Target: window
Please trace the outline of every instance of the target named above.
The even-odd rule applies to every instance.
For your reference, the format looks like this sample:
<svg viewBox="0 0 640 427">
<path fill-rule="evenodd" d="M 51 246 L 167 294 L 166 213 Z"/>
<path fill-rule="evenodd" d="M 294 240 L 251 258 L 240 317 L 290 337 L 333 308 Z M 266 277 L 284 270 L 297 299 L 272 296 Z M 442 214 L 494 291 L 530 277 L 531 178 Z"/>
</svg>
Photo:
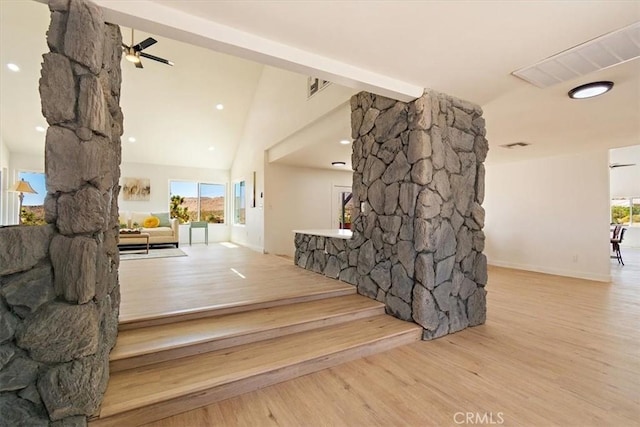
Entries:
<svg viewBox="0 0 640 427">
<path fill-rule="evenodd" d="M 225 219 L 225 184 L 220 184 L 202 183 L 187 181 L 170 181 L 170 217 L 179 219 L 180 223 L 184 223 L 194 221 L 206 221 L 210 223 L 224 223 Z"/>
<path fill-rule="evenodd" d="M 200 221 L 206 221 L 210 223 L 216 223 L 223 224 L 225 216 L 224 214 L 225 208 L 224 201 L 225 185 L 215 184 L 199 183 L 199 217 Z"/>
<path fill-rule="evenodd" d="M 234 184 L 234 224 L 246 224 L 246 209 L 245 186 L 245 181 L 241 181 Z"/>
<path fill-rule="evenodd" d="M 626 198 L 622 199 L 615 199 L 611 200 L 611 224 L 619 224 L 640 227 L 640 198 Z"/>
<path fill-rule="evenodd" d="M 23 193 L 24 197 L 20 214 L 23 225 L 40 225 L 45 224 L 44 215 L 44 201 L 46 194 L 45 174 L 37 172 L 19 172 L 17 179 L 27 181 L 36 192 L 37 193 Z"/>
</svg>

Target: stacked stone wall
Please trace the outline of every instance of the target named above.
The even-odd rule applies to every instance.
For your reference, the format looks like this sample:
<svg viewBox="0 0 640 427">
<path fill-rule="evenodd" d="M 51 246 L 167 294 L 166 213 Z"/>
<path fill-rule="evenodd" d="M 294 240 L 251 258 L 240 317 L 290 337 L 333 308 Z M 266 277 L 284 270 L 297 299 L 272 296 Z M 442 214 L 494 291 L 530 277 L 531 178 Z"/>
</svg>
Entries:
<svg viewBox="0 0 640 427">
<path fill-rule="evenodd" d="M 296 236 L 296 265 L 357 285 L 358 293 L 384 302 L 389 313 L 399 318 L 416 322 L 424 328 L 423 339 L 431 339 L 484 323 L 486 316 L 486 292 L 484 288 L 487 282 L 486 257 L 482 254 L 485 238 L 483 231 L 485 213 L 481 205 L 484 198 L 484 162 L 488 149 L 481 109 L 476 105 L 433 91 L 426 91 L 422 97 L 409 104 L 363 92 L 351 98 L 353 150 L 352 157 L 354 218 L 352 222 L 353 238 L 343 243 L 344 251 L 332 254 L 335 239 L 323 240 L 302 235 Z"/>
<path fill-rule="evenodd" d="M 45 165 L 47 192 L 45 207 L 46 226 L 14 226 L 0 228 L 0 426 L 81 426 L 98 411 L 109 378 L 108 357 L 116 339 L 120 297 L 117 271 L 119 263 L 117 244 L 118 227 L 117 206 L 120 154 L 123 119 L 119 104 L 121 76 L 120 70 L 121 38 L 119 27 L 104 23 L 101 9 L 92 3 L 82 0 L 50 0 L 51 21 L 46 40 L 51 52 L 44 54 L 39 86 L 43 113 L 49 125 L 45 146 Z"/>
</svg>

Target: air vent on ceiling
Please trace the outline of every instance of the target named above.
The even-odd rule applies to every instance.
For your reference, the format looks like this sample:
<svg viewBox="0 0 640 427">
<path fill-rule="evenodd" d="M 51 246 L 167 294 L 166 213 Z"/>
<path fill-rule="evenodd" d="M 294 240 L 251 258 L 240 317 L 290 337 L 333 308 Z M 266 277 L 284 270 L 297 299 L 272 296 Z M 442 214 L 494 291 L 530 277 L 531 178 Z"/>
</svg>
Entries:
<svg viewBox="0 0 640 427">
<path fill-rule="evenodd" d="M 602 36 L 569 49 L 530 66 L 514 71 L 512 74 L 540 88 L 544 88 L 631 60 L 640 56 L 640 21 L 629 26 Z"/>
<path fill-rule="evenodd" d="M 531 145 L 530 143 L 524 142 L 517 142 L 513 143 L 501 145 L 499 146 L 501 147 L 509 149 L 524 147 Z"/>
<path fill-rule="evenodd" d="M 318 92 L 323 89 L 331 83 L 330 81 L 320 79 L 311 77 L 308 78 L 308 83 L 307 88 L 308 90 L 307 97 L 310 98 Z"/>
</svg>

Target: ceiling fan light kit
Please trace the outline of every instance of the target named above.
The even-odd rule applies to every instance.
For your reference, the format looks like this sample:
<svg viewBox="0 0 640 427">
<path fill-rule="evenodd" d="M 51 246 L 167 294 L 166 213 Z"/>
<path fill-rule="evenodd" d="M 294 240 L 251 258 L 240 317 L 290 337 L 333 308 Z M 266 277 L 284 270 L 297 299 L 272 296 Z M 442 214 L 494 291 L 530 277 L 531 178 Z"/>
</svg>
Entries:
<svg viewBox="0 0 640 427">
<path fill-rule="evenodd" d="M 155 39 L 150 37 L 135 45 L 134 44 L 134 31 L 132 28 L 131 33 L 131 45 L 122 44 L 125 55 L 125 59 L 130 62 L 135 64 L 136 68 L 143 68 L 140 56 L 142 57 L 166 64 L 173 67 L 174 63 L 166 59 L 162 58 L 142 52 L 145 49 L 157 43 Z"/>
<path fill-rule="evenodd" d="M 139 55 L 138 57 L 132 49 L 126 53 L 125 58 L 128 61 L 134 63 L 139 63 L 140 61 Z"/>
</svg>

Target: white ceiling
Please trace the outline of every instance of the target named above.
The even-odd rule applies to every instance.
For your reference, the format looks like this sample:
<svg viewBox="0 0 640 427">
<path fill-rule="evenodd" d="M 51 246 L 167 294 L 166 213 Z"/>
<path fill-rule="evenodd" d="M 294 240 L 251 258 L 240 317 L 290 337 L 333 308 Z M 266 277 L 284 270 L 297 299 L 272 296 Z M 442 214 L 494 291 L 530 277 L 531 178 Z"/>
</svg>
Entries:
<svg viewBox="0 0 640 427">
<path fill-rule="evenodd" d="M 153 35 L 159 41 L 144 52 L 172 60 L 176 65 L 172 67 L 143 58 L 143 70 L 122 59 L 122 71 L 121 106 L 125 116 L 123 142 L 123 161 L 221 169 L 230 169 L 263 66 L 256 63 Z M 2 64 L 0 93 L 2 138 L 11 151 L 42 155 L 44 151 L 44 134 L 35 132 L 36 125 L 47 126 L 40 112 L 38 82 L 42 53 L 48 51 L 45 36 L 49 21 L 49 12 L 46 5 L 30 1 L 8 1 L 0 0 L 1 14 L 0 60 Z M 17 74 L 7 70 L 6 65 L 9 61 L 20 65 L 21 71 Z M 122 27 L 123 43 L 131 44 L 130 28 Z M 135 43 L 149 37 L 147 33 L 135 31 Z M 225 106 L 221 111 L 214 108 L 219 102 Z M 129 137 L 134 137 L 137 142 L 129 143 Z"/>
<path fill-rule="evenodd" d="M 511 161 L 530 157 L 558 155 L 576 151 L 626 146 L 640 143 L 640 59 L 541 90 L 512 76 L 511 72 L 596 37 L 640 20 L 640 2 L 628 1 L 510 1 L 326 1 L 146 1 L 129 0 L 151 6 L 157 3 L 278 42 L 416 85 L 433 88 L 483 105 L 491 149 L 488 162 Z M 136 70 L 124 62 L 122 106 L 125 112 L 124 160 L 150 161 L 154 163 L 229 168 L 262 67 L 257 64 L 154 36 L 161 42 L 147 51 L 177 62 L 174 68 L 145 61 L 145 70 Z M 2 0 L 1 42 L 2 78 L 2 138 L 13 151 L 42 152 L 42 136 L 31 129 L 45 120 L 31 111 L 37 92 L 40 54 L 46 50 L 43 34 L 49 21 L 45 5 Z M 328 147 L 336 146 L 334 140 L 319 141 L 277 161 L 302 165 L 323 167 Z M 572 86 L 599 79 L 612 79 L 616 85 L 610 94 L 589 100 L 570 101 L 565 94 Z M 22 59 L 24 54 L 24 73 L 9 75 L 4 64 Z M 497 146 L 518 141 L 533 143 L 530 147 L 508 150 Z M 336 129 L 348 128 L 348 115 L 335 123 Z M 219 101 L 227 106 L 221 115 L 213 106 Z M 137 145 L 125 142 L 130 134 L 138 139 Z M 16 17 L 14 9 L 28 10 Z M 206 150 L 212 144 L 217 148 L 213 153 Z M 137 32 L 137 41 L 147 36 Z"/>
</svg>

